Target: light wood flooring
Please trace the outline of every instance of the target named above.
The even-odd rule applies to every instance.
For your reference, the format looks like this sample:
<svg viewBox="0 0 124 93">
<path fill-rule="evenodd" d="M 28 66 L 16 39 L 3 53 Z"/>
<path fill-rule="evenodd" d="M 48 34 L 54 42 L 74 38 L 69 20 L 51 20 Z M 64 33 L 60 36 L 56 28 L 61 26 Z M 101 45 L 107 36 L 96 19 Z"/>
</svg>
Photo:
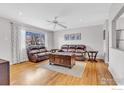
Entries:
<svg viewBox="0 0 124 93">
<path fill-rule="evenodd" d="M 86 63 L 86 67 L 82 75 L 82 78 L 80 78 L 57 72 L 48 70 L 46 69 L 41 68 L 40 65 L 45 63 L 49 61 L 47 60 L 43 61 L 38 63 L 26 62 L 14 65 L 11 65 L 10 70 L 10 84 L 13 85 L 116 85 L 116 82 L 114 81 L 112 76 L 108 69 L 108 66 L 103 62 L 99 60 L 97 62 L 83 61 L 79 61 L 83 64 Z"/>
</svg>

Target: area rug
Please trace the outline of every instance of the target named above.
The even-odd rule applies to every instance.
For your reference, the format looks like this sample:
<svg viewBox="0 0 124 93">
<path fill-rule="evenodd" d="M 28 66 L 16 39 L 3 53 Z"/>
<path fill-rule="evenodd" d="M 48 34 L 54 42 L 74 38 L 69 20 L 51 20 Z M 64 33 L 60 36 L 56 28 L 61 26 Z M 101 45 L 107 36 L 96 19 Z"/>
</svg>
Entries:
<svg viewBox="0 0 124 93">
<path fill-rule="evenodd" d="M 64 74 L 71 75 L 76 77 L 80 77 L 81 78 L 85 68 L 86 63 L 76 62 L 76 63 L 71 69 L 66 67 L 55 65 L 49 65 L 49 63 L 43 64 L 41 66 L 42 68 L 47 69 L 53 71 L 59 72 Z"/>
</svg>

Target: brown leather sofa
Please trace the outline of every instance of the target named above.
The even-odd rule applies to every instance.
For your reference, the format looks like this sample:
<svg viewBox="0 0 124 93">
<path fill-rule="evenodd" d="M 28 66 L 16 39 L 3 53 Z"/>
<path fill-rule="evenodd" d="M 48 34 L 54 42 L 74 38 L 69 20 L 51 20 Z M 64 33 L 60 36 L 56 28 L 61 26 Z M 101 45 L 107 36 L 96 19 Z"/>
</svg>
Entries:
<svg viewBox="0 0 124 93">
<path fill-rule="evenodd" d="M 64 45 L 60 48 L 62 49 L 57 52 L 71 52 L 75 54 L 75 59 L 79 61 L 80 60 L 81 61 L 85 60 L 86 52 L 86 46 L 84 45 Z"/>
<path fill-rule="evenodd" d="M 31 46 L 27 48 L 27 53 L 29 61 L 34 62 L 39 62 L 45 60 L 49 58 L 49 53 L 50 53 L 45 47 L 41 46 Z"/>
</svg>

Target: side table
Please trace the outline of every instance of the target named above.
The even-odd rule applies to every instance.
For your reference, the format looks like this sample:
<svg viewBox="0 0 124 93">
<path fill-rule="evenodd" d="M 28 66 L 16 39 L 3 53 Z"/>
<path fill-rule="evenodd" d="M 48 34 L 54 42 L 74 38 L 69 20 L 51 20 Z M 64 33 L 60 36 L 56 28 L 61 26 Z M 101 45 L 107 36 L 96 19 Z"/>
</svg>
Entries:
<svg viewBox="0 0 124 93">
<path fill-rule="evenodd" d="M 98 53 L 98 51 L 87 51 L 87 52 L 89 59 L 87 60 L 92 61 L 98 62 L 96 60 L 96 57 Z"/>
</svg>

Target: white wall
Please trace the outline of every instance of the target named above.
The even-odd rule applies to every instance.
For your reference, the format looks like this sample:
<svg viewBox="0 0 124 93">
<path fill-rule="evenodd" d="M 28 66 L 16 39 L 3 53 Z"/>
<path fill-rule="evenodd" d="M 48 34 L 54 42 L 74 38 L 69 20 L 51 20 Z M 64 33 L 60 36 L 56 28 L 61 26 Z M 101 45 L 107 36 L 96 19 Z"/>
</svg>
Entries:
<svg viewBox="0 0 124 93">
<path fill-rule="evenodd" d="M 12 54 L 11 56 L 11 27 L 9 21 L 4 19 L 0 18 L 0 59 L 4 59 L 10 61 L 10 63 L 12 59 L 11 58 Z"/>
<path fill-rule="evenodd" d="M 124 29 L 124 18 L 122 17 L 120 17 L 117 21 L 116 23 L 117 25 L 116 29 Z"/>
<path fill-rule="evenodd" d="M 54 48 L 58 48 L 60 49 L 63 44 L 83 44 L 87 46 L 87 50 L 92 50 L 90 49 L 97 50 L 99 51 L 98 56 L 98 57 L 103 58 L 104 58 L 103 47 L 103 25 L 97 25 L 95 26 L 83 27 L 81 28 L 73 29 L 65 31 L 58 31 L 54 32 Z M 77 40 L 67 41 L 64 40 L 64 35 L 66 34 L 70 34 L 73 33 L 81 33 L 81 40 Z"/>
<path fill-rule="evenodd" d="M 111 72 L 113 76 L 117 83 L 117 84 L 121 85 L 119 84 L 124 84 L 124 51 L 118 50 L 114 48 L 110 48 L 109 52 L 110 51 L 109 55 L 110 53 L 109 62 L 109 69 Z"/>
<path fill-rule="evenodd" d="M 112 21 L 116 16 L 116 14 L 117 16 L 120 10 L 124 5 L 124 4 L 112 4 L 112 6 L 110 10 L 109 17 L 109 42 L 110 42 L 109 46 L 110 44 L 109 49 L 110 51 L 109 52 L 110 56 L 109 54 L 109 68 L 112 73 L 112 75 L 113 75 L 115 79 L 118 84 L 124 84 L 124 51 L 121 51 L 117 49 L 113 48 L 113 45 L 114 41 L 112 44 L 112 40 L 113 41 L 115 37 L 114 33 L 112 33 L 113 30 L 112 25 Z"/>
</svg>

